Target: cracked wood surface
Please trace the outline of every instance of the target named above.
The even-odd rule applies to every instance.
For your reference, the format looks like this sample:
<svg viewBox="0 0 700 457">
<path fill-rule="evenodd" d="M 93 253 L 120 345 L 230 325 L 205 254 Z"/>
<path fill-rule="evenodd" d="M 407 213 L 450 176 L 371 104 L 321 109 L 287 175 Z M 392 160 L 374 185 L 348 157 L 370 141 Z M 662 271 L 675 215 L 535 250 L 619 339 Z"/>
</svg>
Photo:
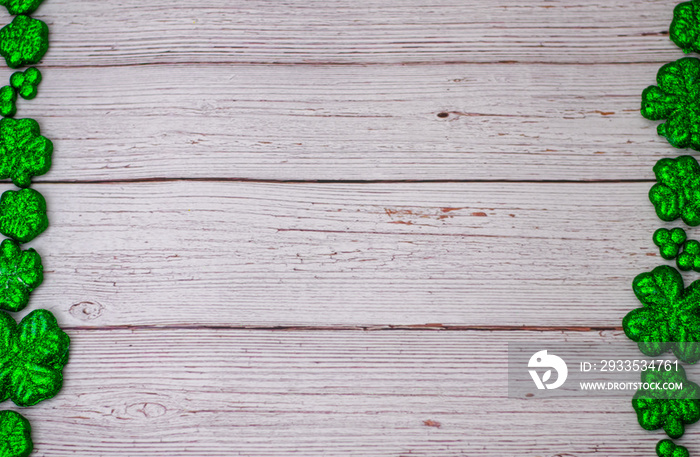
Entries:
<svg viewBox="0 0 700 457">
<path fill-rule="evenodd" d="M 36 186 L 47 198 L 51 227 L 31 244 L 42 254 L 46 270 L 45 283 L 32 295 L 32 305 L 53 309 L 69 325 L 92 326 L 139 325 L 356 326 L 441 324 L 459 326 L 524 326 L 618 327 L 625 312 L 638 304 L 630 289 L 633 276 L 664 262 L 650 239 L 658 222 L 645 196 L 649 183 L 508 183 L 294 184 L 178 181 L 174 182 L 101 184 L 41 184 Z"/>
</svg>

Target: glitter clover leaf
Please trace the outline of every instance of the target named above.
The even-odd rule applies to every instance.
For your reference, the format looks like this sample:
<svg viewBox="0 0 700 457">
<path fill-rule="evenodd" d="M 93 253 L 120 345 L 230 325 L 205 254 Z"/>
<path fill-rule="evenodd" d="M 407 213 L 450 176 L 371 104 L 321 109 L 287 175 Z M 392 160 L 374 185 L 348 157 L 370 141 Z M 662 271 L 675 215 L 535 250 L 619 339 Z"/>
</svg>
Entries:
<svg viewBox="0 0 700 457">
<path fill-rule="evenodd" d="M 17 98 L 17 94 L 14 88 L 10 86 L 3 86 L 0 90 L 0 114 L 4 117 L 13 117 L 16 113 L 17 109 L 16 102 Z"/>
<path fill-rule="evenodd" d="M 689 457 L 689 453 L 687 449 L 683 446 L 677 445 L 672 441 L 668 439 L 660 440 L 656 447 L 656 452 L 658 457 Z"/>
<path fill-rule="evenodd" d="M 655 209 L 657 216 L 663 221 L 672 221 L 680 217 L 688 226 L 696 226 L 700 224 L 700 166 L 694 158 L 686 155 L 675 159 L 665 158 L 658 161 L 653 169 L 658 182 L 652 186 L 649 192 L 649 198 Z"/>
<path fill-rule="evenodd" d="M 632 404 L 637 414 L 639 424 L 646 430 L 656 430 L 662 427 L 668 436 L 675 439 L 681 437 L 684 433 L 685 425 L 694 423 L 700 420 L 700 387 L 687 379 L 685 371 L 681 365 L 674 367 L 672 363 L 670 369 L 666 369 L 663 364 L 657 369 L 648 369 L 641 373 L 641 382 L 649 386 L 654 385 L 659 388 L 651 388 L 639 389 L 633 397 Z M 662 388 L 666 382 L 667 387 L 670 382 L 683 387 L 679 389 Z"/>
<path fill-rule="evenodd" d="M 32 65 L 38 63 L 43 57 L 47 51 L 49 45 L 48 34 L 49 33 L 48 26 L 42 21 L 23 15 L 17 15 L 11 23 L 0 29 L 0 54 L 5 58 L 7 65 L 11 68 L 17 68 L 24 65 Z"/>
<path fill-rule="evenodd" d="M 700 329 L 700 280 L 695 281 L 685 288 L 680 273 L 672 267 L 663 264 L 650 272 L 640 274 L 633 281 L 633 289 L 636 296 L 644 306 L 633 310 L 624 317 L 622 323 L 625 334 L 633 341 L 637 343 L 642 353 L 654 357 L 670 350 L 681 360 L 687 363 L 694 363 L 700 360 Z"/>
<path fill-rule="evenodd" d="M 11 15 L 30 14 L 34 12 L 41 4 L 44 0 L 0 0 L 0 4 L 6 7 L 8 11 Z"/>
<path fill-rule="evenodd" d="M 0 179 L 10 178 L 17 187 L 29 187 L 32 178 L 46 173 L 50 170 L 53 151 L 53 143 L 47 138 L 41 135 L 39 123 L 32 119 L 1 119 L 0 124 Z"/>
<path fill-rule="evenodd" d="M 657 73 L 657 86 L 649 86 L 642 92 L 642 99 L 641 112 L 642 116 L 650 120 L 667 120 L 657 127 L 658 134 L 665 137 L 672 146 L 679 148 L 691 148 L 700 151 L 700 60 L 690 57 L 686 57 L 662 66 Z"/>
<path fill-rule="evenodd" d="M 688 240 L 683 247 L 683 252 L 678 255 L 677 262 L 678 268 L 683 271 L 690 271 L 691 269 L 697 272 L 700 272 L 700 242 L 693 240 Z"/>
<path fill-rule="evenodd" d="M 5 191 L 0 198 L 0 233 L 17 241 L 24 243 L 31 241 L 45 230 L 48 226 L 48 221 L 45 198 L 37 191 L 32 189 L 22 189 L 18 191 Z"/>
<path fill-rule="evenodd" d="M 10 85 L 17 90 L 19 94 L 23 99 L 30 100 L 35 98 L 38 92 L 38 87 L 42 80 L 42 74 L 36 67 L 29 67 L 25 72 L 14 72 L 10 79 Z"/>
<path fill-rule="evenodd" d="M 0 309 L 16 312 L 25 308 L 29 300 L 30 293 L 43 282 L 43 266 L 39 254 L 33 249 L 22 251 L 18 243 L 6 238 L 0 245 Z"/>
<path fill-rule="evenodd" d="M 70 337 L 60 329 L 53 314 L 49 310 L 39 309 L 30 313 L 18 324 L 8 314 L 0 312 L 0 401 L 11 399 L 17 406 L 32 406 L 44 400 L 52 398 L 60 391 L 63 381 L 62 369 L 68 361 Z"/>
<path fill-rule="evenodd" d="M 20 414 L 14 411 L 6 410 L 0 412 L 0 457 L 26 457 L 30 455 L 33 450 L 33 443 L 31 437 L 31 427 L 29 421 Z"/>
<path fill-rule="evenodd" d="M 670 39 L 680 48 L 686 53 L 693 52 L 700 52 L 700 1 L 694 0 L 676 5 L 673 12 L 673 19 L 670 26 L 669 33 Z"/>
<path fill-rule="evenodd" d="M 667 260 L 671 260 L 677 257 L 681 248 L 685 242 L 687 237 L 685 231 L 681 228 L 677 227 L 670 230 L 665 228 L 661 228 L 654 232 L 653 239 L 654 244 L 659 247 L 661 257 Z"/>
</svg>

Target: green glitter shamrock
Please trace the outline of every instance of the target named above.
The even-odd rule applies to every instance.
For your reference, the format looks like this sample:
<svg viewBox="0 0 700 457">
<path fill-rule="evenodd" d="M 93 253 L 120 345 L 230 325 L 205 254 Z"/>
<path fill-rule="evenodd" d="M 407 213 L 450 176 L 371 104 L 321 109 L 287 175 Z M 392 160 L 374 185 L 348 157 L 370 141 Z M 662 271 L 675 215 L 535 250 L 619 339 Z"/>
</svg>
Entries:
<svg viewBox="0 0 700 457">
<path fill-rule="evenodd" d="M 0 401 L 11 399 L 16 405 L 24 407 L 34 405 L 44 400 L 52 398 L 60 391 L 63 381 L 62 369 L 68 361 L 70 337 L 60 329 L 54 316 L 49 310 L 39 309 L 30 313 L 17 324 L 13 318 L 6 313 L 0 312 Z"/>
<path fill-rule="evenodd" d="M 0 54 L 5 58 L 7 65 L 11 68 L 17 68 L 24 65 L 30 65 L 38 63 L 43 57 L 47 51 L 49 46 L 48 33 L 49 33 L 48 26 L 42 21 L 23 15 L 18 15 L 12 22 L 4 27 L 0 31 Z"/>
<path fill-rule="evenodd" d="M 688 226 L 696 226 L 700 224 L 700 166 L 694 158 L 686 155 L 675 159 L 665 158 L 658 161 L 653 169 L 658 182 L 652 186 L 649 192 L 649 199 L 654 206 L 658 217 L 665 221 L 672 221 L 680 217 Z"/>
<path fill-rule="evenodd" d="M 633 291 L 644 307 L 632 310 L 624 318 L 622 323 L 626 336 L 637 343 L 642 353 L 654 357 L 670 350 L 681 360 L 687 363 L 696 363 L 700 358 L 700 334 L 700 284 L 700 280 L 695 281 L 684 289 L 683 279 L 678 271 L 672 267 L 663 264 L 650 272 L 640 274 L 633 281 Z"/>
<path fill-rule="evenodd" d="M 700 52 L 700 24 L 699 20 L 700 16 L 700 1 L 696 0 L 680 3 L 674 8 L 673 17 L 670 27 L 669 34 L 672 41 L 686 53 L 693 51 Z"/>
<path fill-rule="evenodd" d="M 43 0 L 0 0 L 0 4 L 6 7 L 8 11 L 11 15 L 27 14 L 31 14 L 39 7 Z"/>
<path fill-rule="evenodd" d="M 18 243 L 6 238 L 0 245 L 0 309 L 14 312 L 22 310 L 28 303 L 30 293 L 43 282 L 43 266 L 39 254 L 33 249 L 22 251 Z"/>
<path fill-rule="evenodd" d="M 36 67 L 29 67 L 26 71 L 13 73 L 10 79 L 10 85 L 17 90 L 20 96 L 25 99 L 28 100 L 35 98 L 38 92 L 38 87 L 42 80 L 42 74 Z"/>
<path fill-rule="evenodd" d="M 700 420 L 700 387 L 687 379 L 685 371 L 682 366 L 673 363 L 668 370 L 664 363 L 656 369 L 647 369 L 641 373 L 641 383 L 648 384 L 656 383 L 657 386 L 662 386 L 666 383 L 682 384 L 682 389 L 671 389 L 655 388 L 639 389 L 633 397 L 632 404 L 637 414 L 639 424 L 646 430 L 655 430 L 662 427 L 668 436 L 675 439 L 681 437 L 684 432 L 684 424 L 691 424 Z"/>
<path fill-rule="evenodd" d="M 672 146 L 679 148 L 692 148 L 700 151 L 700 59 L 686 57 L 662 66 L 657 73 L 657 80 L 658 86 L 649 86 L 642 92 L 642 99 L 641 112 L 642 116 L 650 120 L 659 120 L 666 119 L 666 122 L 657 127 L 658 134 L 665 137 Z"/>
<path fill-rule="evenodd" d="M 0 198 L 0 233 L 17 241 L 24 243 L 31 241 L 48 227 L 48 221 L 45 198 L 37 191 L 32 189 L 22 189 L 18 191 L 5 191 Z"/>
<path fill-rule="evenodd" d="M 3 86 L 0 90 L 0 114 L 4 117 L 12 117 L 16 114 L 17 108 L 16 106 L 17 94 L 15 90 L 12 86 Z"/>
<path fill-rule="evenodd" d="M 689 452 L 685 447 L 677 445 L 672 441 L 668 439 L 664 439 L 659 442 L 656 447 L 656 452 L 659 457 L 689 457 Z"/>
<path fill-rule="evenodd" d="M 53 143 L 41 134 L 39 123 L 32 119 L 0 119 L 0 179 L 10 178 L 17 187 L 29 187 L 32 177 L 44 174 L 50 170 L 53 150 Z"/>
<path fill-rule="evenodd" d="M 685 271 L 694 270 L 700 273 L 700 242 L 693 240 L 689 240 L 684 244 L 683 252 L 678 255 L 677 261 L 677 265 L 680 270 Z"/>
<path fill-rule="evenodd" d="M 0 412 L 0 457 L 26 457 L 30 455 L 33 449 L 33 443 L 31 437 L 31 427 L 29 421 L 20 414 L 14 411 L 6 410 Z"/>
<path fill-rule="evenodd" d="M 677 257 L 681 248 L 687 239 L 685 231 L 681 228 L 677 227 L 670 230 L 665 228 L 661 228 L 654 232 L 653 239 L 654 244 L 660 248 L 660 255 L 667 260 L 671 260 Z"/>
</svg>

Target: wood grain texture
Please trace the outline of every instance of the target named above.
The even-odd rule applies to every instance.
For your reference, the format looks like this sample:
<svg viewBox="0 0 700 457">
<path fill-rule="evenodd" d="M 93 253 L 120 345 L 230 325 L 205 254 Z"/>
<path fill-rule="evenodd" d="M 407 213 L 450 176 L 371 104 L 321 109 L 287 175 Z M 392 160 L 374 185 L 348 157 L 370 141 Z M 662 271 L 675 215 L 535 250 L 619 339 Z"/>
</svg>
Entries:
<svg viewBox="0 0 700 457">
<path fill-rule="evenodd" d="M 603 341 L 630 344 L 618 329 L 622 317 L 638 304 L 629 287 L 634 276 L 664 262 L 650 241 L 652 232 L 660 226 L 646 197 L 656 159 L 678 155 L 638 113 L 641 90 L 653 82 L 658 66 L 682 56 L 666 36 L 673 4 L 662 0 L 541 0 L 269 1 L 49 0 L 35 14 L 51 27 L 51 49 L 40 66 L 44 76 L 38 99 L 19 102 L 19 117 L 35 117 L 56 146 L 54 168 L 34 186 L 48 198 L 51 228 L 32 244 L 42 255 L 47 275 L 24 314 L 39 307 L 51 309 L 73 338 L 64 391 L 55 399 L 21 411 L 32 421 L 38 456 L 415 456 L 636 457 L 650 454 L 662 435 L 641 430 L 627 399 L 522 401 L 506 398 L 506 346 L 508 342 Z M 697 454 L 692 428 L 681 443 Z"/>
<path fill-rule="evenodd" d="M 632 277 L 663 263 L 650 237 L 660 224 L 645 196 L 649 183 L 503 184 L 498 183 L 380 184 L 271 184 L 267 183 L 185 182 L 126 184 L 45 184 L 36 186 L 48 199 L 51 228 L 33 243 L 43 257 L 47 272 L 45 283 L 32 295 L 31 308 L 46 307 L 72 319 L 72 325 L 106 326 L 119 325 L 264 325 L 359 326 L 427 324 L 473 325 L 588 326 L 619 327 L 625 313 L 638 304 L 631 291 Z"/>
<path fill-rule="evenodd" d="M 507 398 L 507 342 L 605 342 L 613 344 L 631 344 L 618 332 L 546 332 L 343 332 L 232 331 L 201 330 L 71 331 L 73 349 L 63 392 L 54 399 L 22 411 L 34 424 L 38 455 L 223 456 L 401 456 L 459 457 L 464 455 L 538 457 L 599 455 L 629 457 L 651 454 L 662 433 L 641 430 L 628 398 L 525 400 Z M 693 452 L 700 449 L 691 429 L 680 442 Z"/>
<path fill-rule="evenodd" d="M 447 62 L 541 62 L 574 63 L 663 62 L 674 59 L 678 52 L 667 36 L 674 3 L 660 0 L 635 0 L 627 1 L 533 0 L 525 2 L 513 0 L 404 0 L 399 3 L 380 0 L 303 0 L 281 2 L 212 0 L 205 2 L 153 0 L 124 0 L 107 4 L 102 0 L 54 0 L 43 4 L 36 16 L 48 22 L 52 33 L 52 49 L 45 59 L 46 65 L 95 67 L 171 63 L 270 64 L 313 64 L 374 65 L 419 64 L 434 65 Z"/>
<path fill-rule="evenodd" d="M 339 66 L 153 66 L 114 68 L 52 68 L 45 70 L 40 97 L 30 102 L 20 100 L 20 116 L 39 119 L 44 134 L 56 142 L 55 163 L 49 174 L 37 180 L 65 181 L 184 178 L 296 180 L 602 180 L 652 179 L 651 166 L 660 158 L 681 153 L 656 134 L 656 123 L 639 116 L 641 89 L 654 82 L 658 64 L 627 66 L 616 65 L 576 66 L 546 65 L 458 65 L 355 68 Z"/>
</svg>

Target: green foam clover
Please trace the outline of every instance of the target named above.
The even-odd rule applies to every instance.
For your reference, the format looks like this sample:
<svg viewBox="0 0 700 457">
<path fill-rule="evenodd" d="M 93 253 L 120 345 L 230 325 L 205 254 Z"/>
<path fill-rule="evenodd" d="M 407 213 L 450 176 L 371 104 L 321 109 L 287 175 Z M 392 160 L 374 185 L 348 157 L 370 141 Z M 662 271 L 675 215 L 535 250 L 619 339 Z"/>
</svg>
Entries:
<svg viewBox="0 0 700 457">
<path fill-rule="evenodd" d="M 36 67 L 31 67 L 23 72 L 20 71 L 13 73 L 10 79 L 10 84 L 19 94 L 23 99 L 30 100 L 35 98 L 38 92 L 38 87 L 42 80 L 42 74 Z"/>
<path fill-rule="evenodd" d="M 10 178 L 16 186 L 24 188 L 30 186 L 32 177 L 44 174 L 49 171 L 52 163 L 53 143 L 41 134 L 39 123 L 32 119 L 6 119 L 0 120 L 0 179 Z"/>
<path fill-rule="evenodd" d="M 694 363 L 700 360 L 700 327 L 700 280 L 695 281 L 685 288 L 680 273 L 673 267 L 665 265 L 654 268 L 651 272 L 642 273 L 633 279 L 633 290 L 637 298 L 644 306 L 630 311 L 622 320 L 623 329 L 628 338 L 637 343 L 642 353 L 654 357 L 671 350 L 683 362 Z"/>
<path fill-rule="evenodd" d="M 694 0 L 676 5 L 673 12 L 673 19 L 670 26 L 669 33 L 670 39 L 680 48 L 686 53 L 693 51 L 700 52 L 700 1 Z"/>
<path fill-rule="evenodd" d="M 680 217 L 688 226 L 696 226 L 700 224 L 700 166 L 694 157 L 685 155 L 675 159 L 665 158 L 658 161 L 653 168 L 657 181 L 651 188 L 649 192 L 649 198 L 655 209 L 657 216 L 664 221 L 672 221 Z"/>
<path fill-rule="evenodd" d="M 649 86 L 642 92 L 641 115 L 650 120 L 667 120 L 657 127 L 658 134 L 665 137 L 672 146 L 679 148 L 691 148 L 700 151 L 700 60 L 690 57 L 686 57 L 662 66 L 657 73 L 657 86 Z"/>
<path fill-rule="evenodd" d="M 17 98 L 17 94 L 15 90 L 12 86 L 3 86 L 0 90 L 0 114 L 4 117 L 13 117 L 16 113 L 17 109 L 16 102 Z"/>
<path fill-rule="evenodd" d="M 678 255 L 677 262 L 678 268 L 683 271 L 688 271 L 692 270 L 700 272 L 700 242 L 693 240 L 688 240 L 683 247 L 683 252 Z"/>
<path fill-rule="evenodd" d="M 5 191 L 0 198 L 0 233 L 6 236 L 22 243 L 30 242 L 48 228 L 48 219 L 45 199 L 39 192 L 33 189 L 22 189 L 18 191 Z"/>
<path fill-rule="evenodd" d="M 48 36 L 49 32 L 48 27 L 45 22 L 23 15 L 17 15 L 11 23 L 0 29 L 0 54 L 5 58 L 7 65 L 11 68 L 17 68 L 24 65 L 32 65 L 38 63 L 43 57 L 48 50 L 49 42 Z"/>
<path fill-rule="evenodd" d="M 685 242 L 687 237 L 685 232 L 682 228 L 678 227 L 670 230 L 663 228 L 656 230 L 653 235 L 653 241 L 655 245 L 659 247 L 661 257 L 667 260 L 671 260 L 677 257 L 681 248 Z"/>
<path fill-rule="evenodd" d="M 43 268 L 40 255 L 33 249 L 22 251 L 19 244 L 12 240 L 6 238 L 0 245 L 0 309 L 14 312 L 21 311 L 28 304 L 30 293 L 43 282 Z"/>
<path fill-rule="evenodd" d="M 44 308 L 30 312 L 18 325 L 11 316 L 0 311 L 0 402 L 10 399 L 17 405 L 23 407 L 32 406 L 44 400 L 54 397 L 61 389 L 63 382 L 62 370 L 68 360 L 70 341 L 69 336 L 61 330 L 53 314 Z"/>
<path fill-rule="evenodd" d="M 638 390 L 632 400 L 632 406 L 636 412 L 639 424 L 646 430 L 656 430 L 662 428 L 668 436 L 675 439 L 681 437 L 684 433 L 685 425 L 694 423 L 700 420 L 700 387 L 687 379 L 685 371 L 681 365 L 671 363 L 669 368 L 664 364 L 660 364 L 658 368 L 644 370 L 641 375 L 641 380 L 644 388 Z M 666 387 L 670 382 L 683 387 L 677 389 Z M 650 387 L 653 385 L 659 388 Z"/>
<path fill-rule="evenodd" d="M 664 439 L 659 442 L 656 447 L 656 452 L 658 457 L 689 457 L 689 453 L 687 449 L 683 446 L 677 445 L 672 441 L 668 439 Z"/>
<path fill-rule="evenodd" d="M 8 11 L 11 15 L 30 14 L 34 12 L 41 4 L 44 0 L 0 0 L 0 4 L 6 7 Z"/>
<path fill-rule="evenodd" d="M 27 457 L 33 452 L 33 442 L 31 438 L 31 427 L 29 421 L 20 414 L 14 411 L 6 410 L 0 412 L 0 457 Z"/>
</svg>

